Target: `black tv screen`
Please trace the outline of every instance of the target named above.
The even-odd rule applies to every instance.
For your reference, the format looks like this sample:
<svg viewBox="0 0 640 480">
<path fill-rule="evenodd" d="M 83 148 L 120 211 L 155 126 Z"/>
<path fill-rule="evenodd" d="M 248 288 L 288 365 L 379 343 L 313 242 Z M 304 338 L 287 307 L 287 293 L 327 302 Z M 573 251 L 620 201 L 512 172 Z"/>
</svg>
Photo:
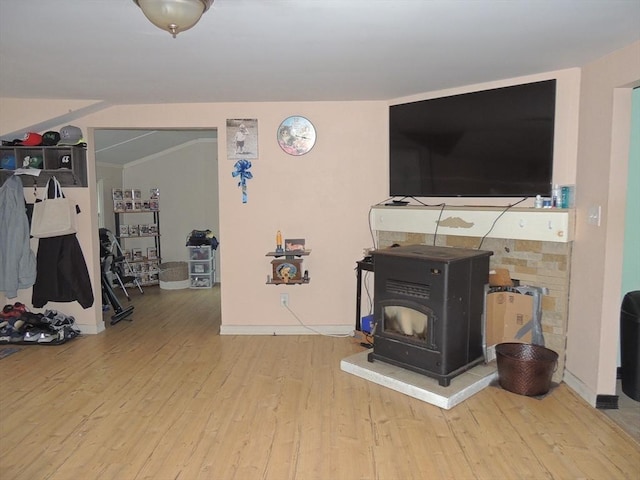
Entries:
<svg viewBox="0 0 640 480">
<path fill-rule="evenodd" d="M 543 81 L 389 106 L 390 178 L 390 195 L 408 197 L 526 197 L 538 195 L 549 196 L 552 182 L 556 80 Z"/>
</svg>

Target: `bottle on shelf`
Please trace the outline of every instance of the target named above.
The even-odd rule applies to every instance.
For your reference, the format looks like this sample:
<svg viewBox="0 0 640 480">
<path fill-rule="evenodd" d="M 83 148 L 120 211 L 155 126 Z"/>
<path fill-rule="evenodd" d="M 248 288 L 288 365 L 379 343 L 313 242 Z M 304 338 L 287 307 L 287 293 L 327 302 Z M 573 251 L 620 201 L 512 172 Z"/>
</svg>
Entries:
<svg viewBox="0 0 640 480">
<path fill-rule="evenodd" d="M 555 184 L 552 190 L 551 204 L 552 208 L 560 208 L 561 204 L 561 190 L 558 184 Z"/>
</svg>

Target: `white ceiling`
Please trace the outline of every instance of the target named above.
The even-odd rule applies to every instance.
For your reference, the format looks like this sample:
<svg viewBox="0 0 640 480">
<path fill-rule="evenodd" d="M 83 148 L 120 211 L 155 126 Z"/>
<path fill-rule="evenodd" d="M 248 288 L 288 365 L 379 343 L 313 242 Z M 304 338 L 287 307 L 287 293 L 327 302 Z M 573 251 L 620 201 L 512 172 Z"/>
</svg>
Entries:
<svg viewBox="0 0 640 480">
<path fill-rule="evenodd" d="M 640 0 L 217 0 L 196 26 L 174 38 L 152 25 L 132 0 L 0 0 L 0 97 L 31 98 L 93 99 L 112 104 L 266 101 L 382 100 L 457 86 L 580 66 L 640 39 Z"/>
<path fill-rule="evenodd" d="M 121 129 L 99 129 L 94 131 L 94 145 L 96 162 L 107 164 L 125 165 L 134 161 L 151 157 L 159 153 L 203 139 L 217 139 L 217 132 L 213 130 L 165 130 Z"/>
</svg>

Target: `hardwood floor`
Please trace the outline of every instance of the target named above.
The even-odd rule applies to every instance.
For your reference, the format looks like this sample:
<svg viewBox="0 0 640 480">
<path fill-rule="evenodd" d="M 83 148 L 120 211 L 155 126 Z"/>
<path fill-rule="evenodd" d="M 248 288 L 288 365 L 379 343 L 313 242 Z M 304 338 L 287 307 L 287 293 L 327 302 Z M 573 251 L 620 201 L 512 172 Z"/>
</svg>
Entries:
<svg viewBox="0 0 640 480">
<path fill-rule="evenodd" d="M 29 346 L 0 361 L 0 476 L 1 480 L 66 479 L 162 480 L 341 479 L 401 480 L 410 479 L 636 479 L 640 468 L 640 444 L 599 410 L 593 409 L 563 384 L 541 401 L 489 387 L 449 411 L 444 410 L 341 371 L 339 360 L 363 349 L 355 339 L 314 336 L 219 336 L 219 289 L 167 291 L 148 287 L 143 295 L 131 292 L 136 309 L 131 322 L 123 321 L 98 335 L 86 335 L 59 347 Z"/>
</svg>

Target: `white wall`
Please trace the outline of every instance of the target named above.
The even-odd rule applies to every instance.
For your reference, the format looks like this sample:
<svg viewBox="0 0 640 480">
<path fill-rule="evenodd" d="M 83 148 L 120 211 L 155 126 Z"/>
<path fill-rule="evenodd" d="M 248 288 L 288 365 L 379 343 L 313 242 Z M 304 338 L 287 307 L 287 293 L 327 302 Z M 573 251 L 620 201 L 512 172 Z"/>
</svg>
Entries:
<svg viewBox="0 0 640 480">
<path fill-rule="evenodd" d="M 576 237 L 573 254 L 567 349 L 567 369 L 573 379 L 572 386 L 594 405 L 596 394 L 615 394 L 622 270 L 622 259 L 624 240 L 624 217 L 626 198 L 631 109 L 631 88 L 640 84 L 640 42 L 637 42 L 583 67 L 580 106 L 576 200 Z M 601 226 L 588 224 L 588 211 L 591 206 L 602 206 Z"/>
<path fill-rule="evenodd" d="M 103 195 L 104 203 L 103 207 L 104 223 L 105 228 L 109 229 L 115 235 L 119 235 L 115 230 L 115 222 L 113 210 L 112 192 L 114 188 L 122 188 L 123 182 L 123 167 L 117 165 L 97 163 L 96 166 L 96 177 L 98 181 L 103 179 Z"/>
<path fill-rule="evenodd" d="M 211 229 L 220 242 L 219 222 L 217 141 L 210 139 L 203 139 L 185 144 L 153 156 L 130 163 L 124 168 L 124 186 L 130 188 L 141 188 L 144 196 L 148 194 L 150 188 L 160 188 L 160 233 L 162 262 L 188 261 L 187 250 L 185 246 L 187 234 L 194 229 Z M 216 281 L 220 281 L 219 274 Z"/>
</svg>

